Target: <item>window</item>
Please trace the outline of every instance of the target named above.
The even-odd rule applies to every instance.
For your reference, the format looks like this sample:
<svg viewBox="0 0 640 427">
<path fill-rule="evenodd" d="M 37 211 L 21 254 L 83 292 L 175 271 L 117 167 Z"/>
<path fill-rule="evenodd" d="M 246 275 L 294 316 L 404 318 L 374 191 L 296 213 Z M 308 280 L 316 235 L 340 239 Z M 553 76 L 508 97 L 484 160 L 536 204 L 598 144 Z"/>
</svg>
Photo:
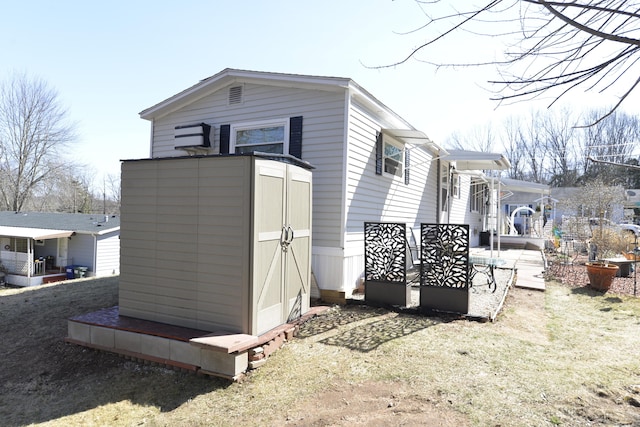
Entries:
<svg viewBox="0 0 640 427">
<path fill-rule="evenodd" d="M 471 191 L 470 198 L 470 212 L 481 212 L 483 204 L 484 196 L 484 191 L 482 183 L 475 182 L 471 185 L 470 190 Z"/>
<path fill-rule="evenodd" d="M 404 150 L 402 145 L 388 140 L 385 137 L 384 144 L 383 155 L 384 169 L 384 173 L 400 177 L 404 176 L 403 175 Z"/>
<path fill-rule="evenodd" d="M 448 211 L 449 199 L 449 183 L 450 171 L 448 166 L 443 166 L 441 170 L 441 209 L 444 213 Z"/>
<path fill-rule="evenodd" d="M 460 192 L 460 188 L 461 184 L 460 175 L 456 174 L 455 173 L 452 177 L 452 193 L 453 197 L 460 199 L 461 195 Z"/>
<path fill-rule="evenodd" d="M 10 247 L 8 250 L 10 251 L 23 253 L 27 253 L 27 239 L 25 238 L 10 238 Z"/>
<path fill-rule="evenodd" d="M 256 152 L 276 153 L 279 154 L 288 153 L 289 135 L 289 120 L 283 120 L 245 124 L 233 125 L 231 129 L 231 150 L 237 154 Z"/>
</svg>

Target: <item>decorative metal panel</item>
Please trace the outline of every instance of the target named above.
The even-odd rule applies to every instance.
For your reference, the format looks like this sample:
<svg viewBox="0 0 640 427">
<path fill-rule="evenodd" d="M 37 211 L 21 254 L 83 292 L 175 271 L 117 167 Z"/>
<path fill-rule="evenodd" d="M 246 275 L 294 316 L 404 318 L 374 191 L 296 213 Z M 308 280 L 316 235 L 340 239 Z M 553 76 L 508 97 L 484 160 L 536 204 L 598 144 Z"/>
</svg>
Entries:
<svg viewBox="0 0 640 427">
<path fill-rule="evenodd" d="M 462 289 L 469 289 L 469 226 L 465 224 L 461 225 L 449 224 L 421 224 L 421 262 L 420 285 L 425 286 L 442 287 Z"/>
<path fill-rule="evenodd" d="M 365 281 L 374 281 L 394 283 L 406 283 L 406 262 L 407 250 L 406 241 L 406 225 L 403 223 L 365 223 Z"/>
</svg>

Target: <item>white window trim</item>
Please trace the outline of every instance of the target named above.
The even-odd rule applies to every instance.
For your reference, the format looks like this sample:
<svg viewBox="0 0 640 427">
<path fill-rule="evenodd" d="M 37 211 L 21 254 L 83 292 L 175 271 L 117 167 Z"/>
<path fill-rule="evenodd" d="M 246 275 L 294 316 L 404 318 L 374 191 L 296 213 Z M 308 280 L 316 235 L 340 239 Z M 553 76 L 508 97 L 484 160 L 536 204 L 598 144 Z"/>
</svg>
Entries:
<svg viewBox="0 0 640 427">
<path fill-rule="evenodd" d="M 441 201 L 440 199 L 441 207 L 440 206 L 441 212 L 449 212 L 449 205 L 452 195 L 452 189 L 450 186 L 450 180 L 451 170 L 450 165 L 444 164 L 441 168 L 441 176 L 440 193 Z"/>
<path fill-rule="evenodd" d="M 405 145 L 395 140 L 384 135 L 382 143 L 382 171 L 384 176 L 395 179 L 404 179 L 405 173 Z M 385 144 L 388 144 L 400 149 L 402 153 L 402 157 L 400 161 L 399 160 L 399 165 L 402 171 L 402 175 L 397 175 L 386 172 L 385 163 L 387 156 L 385 156 Z"/>
<path fill-rule="evenodd" d="M 482 213 L 482 208 L 484 204 L 484 185 L 479 182 L 474 182 L 472 181 L 470 185 L 470 198 L 469 196 L 470 204 L 470 212 L 475 213 Z"/>
<path fill-rule="evenodd" d="M 454 173 L 453 172 L 452 179 L 452 196 L 457 199 L 461 199 L 461 178 L 460 174 Z"/>
<path fill-rule="evenodd" d="M 231 125 L 230 130 L 229 153 L 235 153 L 237 132 L 242 130 L 255 129 L 270 127 L 284 126 L 284 135 L 283 154 L 287 154 L 289 151 L 289 133 L 290 122 L 289 118 L 283 118 L 279 119 L 275 119 L 262 121 L 246 122 L 234 124 Z"/>
</svg>

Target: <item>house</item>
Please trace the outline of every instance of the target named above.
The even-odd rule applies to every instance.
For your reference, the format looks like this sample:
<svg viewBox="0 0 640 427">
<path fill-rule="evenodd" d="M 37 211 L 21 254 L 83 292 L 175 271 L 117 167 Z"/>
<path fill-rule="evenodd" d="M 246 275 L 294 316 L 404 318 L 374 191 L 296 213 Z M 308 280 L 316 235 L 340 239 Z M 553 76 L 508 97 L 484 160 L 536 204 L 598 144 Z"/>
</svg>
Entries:
<svg viewBox="0 0 640 427">
<path fill-rule="evenodd" d="M 344 299 L 364 277 L 364 247 L 365 221 L 406 223 L 404 230 L 419 230 L 422 223 L 474 222 L 473 244 L 477 244 L 485 226 L 493 226 L 485 217 L 495 215 L 493 180 L 480 171 L 510 167 L 502 154 L 445 151 L 350 79 L 270 73 L 227 69 L 139 113 L 151 123 L 150 158 L 125 160 L 122 164 L 122 192 L 121 269 L 118 306 L 69 319 L 67 341 L 234 379 L 280 345 L 296 330 L 295 323 L 320 307 L 309 307 L 314 275 L 323 299 Z"/>
<path fill-rule="evenodd" d="M 486 218 L 492 210 L 487 208 L 491 180 L 478 171 L 509 168 L 509 162 L 501 155 L 458 151 L 451 154 L 431 140 L 426 134 L 415 128 L 351 79 L 226 69 L 141 112 L 140 117 L 151 122 L 150 158 L 161 158 L 218 155 L 256 151 L 288 154 L 313 165 L 313 213 L 312 270 L 321 292 L 326 296 L 336 292 L 349 294 L 362 278 L 364 267 L 364 221 L 401 222 L 416 230 L 424 223 L 464 222 L 472 224 L 471 245 L 479 244 L 479 235 L 488 225 Z"/>
<path fill-rule="evenodd" d="M 5 282 L 17 286 L 33 286 L 74 277 L 76 269 L 79 275 L 97 277 L 119 274 L 119 240 L 120 220 L 118 216 L 64 213 L 18 212 L 2 211 L 0 215 L 0 260 L 5 273 Z M 67 273 L 67 267 L 73 270 Z"/>
</svg>

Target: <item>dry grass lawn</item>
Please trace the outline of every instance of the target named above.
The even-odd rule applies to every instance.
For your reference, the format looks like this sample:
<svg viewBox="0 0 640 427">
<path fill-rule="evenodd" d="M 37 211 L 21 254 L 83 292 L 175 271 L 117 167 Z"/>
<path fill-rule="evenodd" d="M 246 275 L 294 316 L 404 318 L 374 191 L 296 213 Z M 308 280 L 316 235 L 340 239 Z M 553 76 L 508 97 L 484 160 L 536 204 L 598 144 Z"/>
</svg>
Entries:
<svg viewBox="0 0 640 427">
<path fill-rule="evenodd" d="M 32 425 L 69 426 L 219 426 L 252 425 L 295 426 L 393 426 L 397 425 L 470 426 L 640 426 L 640 298 L 598 293 L 587 288 L 572 288 L 550 282 L 545 293 L 512 289 L 496 323 L 480 323 L 450 318 L 427 318 L 359 306 L 335 307 L 304 325 L 299 336 L 273 355 L 265 366 L 250 374 L 242 384 L 135 363 L 113 355 L 63 343 L 68 317 L 117 304 L 117 278 L 70 282 L 27 289 L 0 289 L 2 351 L 0 361 L 0 423 L 5 426 Z"/>
</svg>

